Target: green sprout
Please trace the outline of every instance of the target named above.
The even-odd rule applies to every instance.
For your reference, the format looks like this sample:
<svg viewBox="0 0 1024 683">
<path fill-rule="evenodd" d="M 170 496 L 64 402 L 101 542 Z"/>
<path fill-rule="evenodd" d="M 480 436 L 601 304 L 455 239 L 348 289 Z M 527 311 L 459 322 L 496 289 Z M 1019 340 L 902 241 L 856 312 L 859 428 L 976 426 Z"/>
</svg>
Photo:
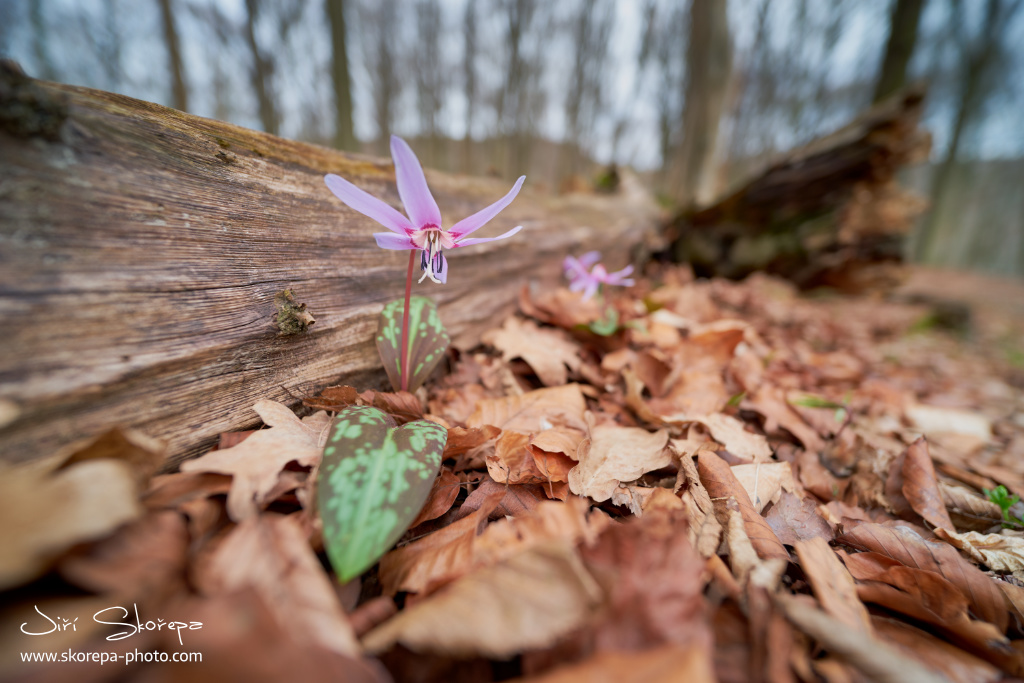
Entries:
<svg viewBox="0 0 1024 683">
<path fill-rule="evenodd" d="M 1001 510 L 1004 521 L 1004 526 L 1024 526 L 1024 518 L 1011 516 L 1009 511 L 1011 507 L 1020 501 L 1020 497 L 1015 494 L 1011 496 L 1006 487 L 1002 485 L 998 485 L 995 489 L 982 489 L 989 501 L 997 505 Z"/>
</svg>

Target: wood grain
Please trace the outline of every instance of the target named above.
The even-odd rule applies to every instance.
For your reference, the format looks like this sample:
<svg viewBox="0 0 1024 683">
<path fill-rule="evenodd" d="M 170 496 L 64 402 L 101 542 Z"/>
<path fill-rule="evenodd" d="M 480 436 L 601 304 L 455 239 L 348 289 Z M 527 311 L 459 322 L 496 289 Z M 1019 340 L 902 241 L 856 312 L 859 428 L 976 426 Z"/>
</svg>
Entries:
<svg viewBox="0 0 1024 683">
<path fill-rule="evenodd" d="M 170 464 L 210 447 L 220 432 L 251 427 L 259 422 L 250 406 L 264 398 L 294 404 L 325 386 L 345 382 L 368 388 L 380 386 L 384 377 L 372 338 L 382 305 L 402 295 L 406 253 L 378 250 L 371 235 L 382 228 L 334 199 L 321 178 L 334 171 L 400 209 L 391 161 L 337 152 L 279 138 L 110 93 L 37 81 L 4 70 L 0 75 L 0 334 L 0 461 L 36 460 L 68 442 L 98 434 L 115 425 L 134 427 L 167 443 Z M 523 283 L 544 287 L 558 283 L 561 259 L 571 250 L 605 249 L 614 267 L 655 231 L 660 215 L 646 194 L 551 197 L 529 188 L 480 234 L 493 236 L 521 223 L 525 230 L 510 240 L 452 251 L 448 285 L 417 284 L 413 292 L 434 297 L 457 346 L 468 346 L 512 308 Z M 428 170 L 426 175 L 448 225 L 502 197 L 510 182 L 448 175 Z M 282 337 L 275 324 L 274 294 L 288 288 L 317 320 L 308 333 Z M 34 111 L 60 126 L 36 133 Z"/>
</svg>

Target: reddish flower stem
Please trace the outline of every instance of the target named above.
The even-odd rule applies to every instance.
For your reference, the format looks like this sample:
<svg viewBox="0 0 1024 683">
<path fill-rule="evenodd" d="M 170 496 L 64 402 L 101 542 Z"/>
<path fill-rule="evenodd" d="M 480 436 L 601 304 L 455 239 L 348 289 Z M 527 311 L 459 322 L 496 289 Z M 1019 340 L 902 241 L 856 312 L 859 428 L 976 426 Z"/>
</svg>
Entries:
<svg viewBox="0 0 1024 683">
<path fill-rule="evenodd" d="M 408 368 L 410 361 L 409 324 L 411 289 L 415 257 L 419 250 L 413 249 L 410 252 L 407 274 L 403 312 L 400 354 L 401 354 L 400 367 L 401 374 L 400 387 L 402 391 L 408 391 L 408 383 L 409 377 Z"/>
</svg>

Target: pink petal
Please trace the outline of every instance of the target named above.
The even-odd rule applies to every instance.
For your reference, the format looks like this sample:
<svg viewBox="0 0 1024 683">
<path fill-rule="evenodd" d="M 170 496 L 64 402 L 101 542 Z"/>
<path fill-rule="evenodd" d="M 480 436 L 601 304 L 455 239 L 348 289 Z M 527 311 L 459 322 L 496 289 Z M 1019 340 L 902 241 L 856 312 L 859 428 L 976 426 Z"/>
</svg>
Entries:
<svg viewBox="0 0 1024 683">
<path fill-rule="evenodd" d="M 594 280 L 590 280 L 587 284 L 583 296 L 584 301 L 591 299 L 597 292 L 600 284 L 596 279 Z"/>
<path fill-rule="evenodd" d="M 326 186 L 342 201 L 352 209 L 372 219 L 388 229 L 403 236 L 412 231 L 412 226 L 407 218 L 395 209 L 381 200 L 360 189 L 348 181 L 334 174 L 326 174 L 325 179 Z"/>
<path fill-rule="evenodd" d="M 586 253 L 579 257 L 578 262 L 585 268 L 589 268 L 599 261 L 601 257 L 600 251 L 592 251 Z"/>
<path fill-rule="evenodd" d="M 441 228 L 441 215 L 438 207 L 429 190 L 421 165 L 409 145 L 399 137 L 391 135 L 391 151 L 395 165 L 398 190 L 404 206 L 413 224 L 418 228 L 430 226 Z"/>
<path fill-rule="evenodd" d="M 411 239 L 407 236 L 388 233 L 374 233 L 374 237 L 379 248 L 393 250 L 407 250 L 417 248 Z"/>
<path fill-rule="evenodd" d="M 448 231 L 457 240 L 475 231 L 491 220 L 514 200 L 521 188 L 525 180 L 525 176 L 521 176 L 507 195 L 493 204 L 478 212 L 458 222 Z"/>
<path fill-rule="evenodd" d="M 504 239 L 513 236 L 521 230 L 523 226 L 516 226 L 516 227 L 503 234 L 496 237 L 462 239 L 456 238 L 456 247 L 462 247 L 494 241 Z"/>
</svg>

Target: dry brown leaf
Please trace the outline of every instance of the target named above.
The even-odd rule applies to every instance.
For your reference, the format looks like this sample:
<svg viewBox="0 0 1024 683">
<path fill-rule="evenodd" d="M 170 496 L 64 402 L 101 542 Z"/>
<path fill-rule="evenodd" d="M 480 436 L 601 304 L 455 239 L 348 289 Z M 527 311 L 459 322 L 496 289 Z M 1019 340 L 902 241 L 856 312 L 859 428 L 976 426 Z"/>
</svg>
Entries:
<svg viewBox="0 0 1024 683">
<path fill-rule="evenodd" d="M 902 466 L 903 483 L 901 489 L 912 509 L 934 527 L 950 530 L 954 528 L 939 491 L 935 472 L 925 439 L 921 437 L 908 447 Z"/>
<path fill-rule="evenodd" d="M 786 616 L 796 627 L 816 640 L 829 652 L 842 658 L 858 669 L 869 680 L 884 683 L 902 683 L 909 681 L 924 683 L 943 683 L 946 679 L 890 646 L 876 639 L 868 633 L 850 629 L 847 625 L 804 601 L 790 596 L 780 595 L 776 599 Z"/>
<path fill-rule="evenodd" d="M 545 646 L 582 625 L 601 603 L 601 589 L 585 568 L 574 548 L 558 543 L 529 549 L 492 566 L 484 567 L 459 579 L 433 595 L 412 605 L 366 635 L 362 642 L 368 652 L 379 653 L 399 643 L 417 652 L 430 652 L 462 657 L 477 656 L 507 658 L 526 650 Z"/>
<path fill-rule="evenodd" d="M 947 579 L 971 605 L 976 614 L 981 618 L 996 625 L 1001 632 L 1006 630 L 1007 614 L 1002 595 L 992 579 L 959 555 L 955 549 L 945 543 L 927 542 L 911 529 L 902 526 L 888 527 L 872 523 L 864 523 L 835 539 L 838 543 L 861 550 L 872 551 L 891 558 L 905 566 L 932 572 Z"/>
<path fill-rule="evenodd" d="M 818 538 L 831 541 L 835 535 L 831 525 L 818 512 L 818 505 L 810 498 L 800 498 L 783 490 L 779 500 L 765 516 L 766 521 L 781 541 L 787 545 L 795 545 L 797 541 Z"/>
<path fill-rule="evenodd" d="M 906 415 L 917 429 L 926 434 L 943 433 L 952 433 L 972 436 L 982 443 L 988 443 L 992 436 L 992 422 L 983 415 L 976 412 L 919 404 L 906 407 Z"/>
<path fill-rule="evenodd" d="M 859 579 L 858 595 L 862 601 L 884 607 L 931 625 L 952 636 L 972 650 L 1005 665 L 1008 652 L 1008 641 L 1000 630 L 990 622 L 970 619 L 967 600 L 951 583 L 937 573 L 900 565 L 890 567 L 877 574 L 870 580 Z"/>
<path fill-rule="evenodd" d="M 563 331 L 546 328 L 541 328 L 532 321 L 511 316 L 506 319 L 502 328 L 491 330 L 483 335 L 482 341 L 501 351 L 503 359 L 508 361 L 518 357 L 530 365 L 545 386 L 552 387 L 566 384 L 567 378 L 567 369 L 578 371 L 580 363 L 580 348 Z"/>
<path fill-rule="evenodd" d="M 493 480 L 499 483 L 518 484 L 526 484 L 564 482 L 568 481 L 568 473 L 576 464 L 574 460 L 559 452 L 547 452 L 538 448 L 531 448 L 531 436 L 516 432 L 504 431 L 498 439 L 494 454 L 485 457 L 488 472 Z"/>
<path fill-rule="evenodd" d="M 295 637 L 348 657 L 360 657 L 360 647 L 338 601 L 329 579 L 295 519 L 272 514 L 264 514 L 244 520 L 224 539 L 210 559 L 198 583 L 205 594 L 226 594 L 252 587 L 262 598 L 279 624 Z"/>
<path fill-rule="evenodd" d="M 901 621 L 876 615 L 871 619 L 878 638 L 917 660 L 924 666 L 945 676 L 953 683 L 988 683 L 1002 679 L 1000 671 L 993 665 L 924 631 Z"/>
<path fill-rule="evenodd" d="M 485 503 L 473 513 L 423 538 L 390 552 L 381 559 L 380 580 L 386 594 L 402 591 L 414 593 L 428 593 L 480 567 L 488 565 L 526 549 L 557 540 L 573 544 L 582 540 L 590 543 L 607 523 L 606 516 L 588 513 L 589 506 L 581 499 L 572 499 L 566 504 L 543 501 L 532 511 L 518 517 L 500 520 L 483 529 L 488 515 L 501 499 L 500 491 L 494 491 Z"/>
<path fill-rule="evenodd" d="M 754 463 L 766 463 L 772 461 L 773 454 L 766 438 L 762 435 L 753 433 L 746 430 L 743 423 L 735 418 L 721 413 L 691 418 L 693 422 L 698 422 L 706 426 L 715 441 L 722 444 L 728 451 L 739 459 L 748 460 Z"/>
<path fill-rule="evenodd" d="M 62 468 L 89 460 L 102 459 L 120 460 L 128 463 L 140 488 L 145 488 L 152 474 L 164 463 L 165 445 L 160 441 L 153 439 L 138 431 L 114 427 L 82 446 L 77 445 L 69 447 L 71 454 L 62 464 Z"/>
<path fill-rule="evenodd" d="M 349 386 L 326 387 L 320 396 L 305 398 L 303 404 L 316 410 L 322 410 L 330 412 L 338 412 L 348 406 L 355 405 L 376 407 L 386 413 L 393 415 L 399 424 L 423 418 L 424 414 L 422 405 L 416 396 L 408 392 L 381 392 L 370 390 L 359 392 L 356 388 Z"/>
<path fill-rule="evenodd" d="M 829 614 L 847 627 L 870 635 L 872 631 L 870 617 L 866 608 L 857 596 L 855 581 L 850 573 L 823 538 L 813 538 L 796 542 L 795 550 L 802 569 L 807 576 L 815 595 L 825 612 Z"/>
<path fill-rule="evenodd" d="M 936 535 L 967 554 L 970 558 L 994 571 L 1013 573 L 1024 572 L 1024 537 L 994 533 L 988 534 L 974 532 L 956 533 L 937 528 Z"/>
<path fill-rule="evenodd" d="M 501 429 L 529 434 L 535 434 L 551 427 L 568 427 L 584 431 L 586 427 L 584 416 L 586 405 L 578 383 L 563 386 L 546 388 L 519 395 L 478 401 L 474 413 L 467 419 L 467 426 L 474 427 L 492 425 Z"/>
<path fill-rule="evenodd" d="M 683 680 L 689 683 L 714 683 L 716 679 L 707 651 L 698 647 L 684 648 L 670 645 L 653 649 L 634 652 L 603 651 L 579 663 L 560 667 L 545 675 L 514 680 L 523 683 L 618 683 L 632 680 L 647 683 L 676 683 Z"/>
<path fill-rule="evenodd" d="M 1000 507 L 994 503 L 976 494 L 971 490 L 965 487 L 952 485 L 939 481 L 939 491 L 956 528 L 974 531 L 984 531 L 1002 523 L 1002 512 Z"/>
<path fill-rule="evenodd" d="M 39 463 L 19 466 L 0 466 L 0 517 L 4 522 L 0 527 L 0 588 L 9 588 L 30 580 L 44 571 L 54 558 L 72 545 L 105 537 L 119 526 L 139 517 L 143 508 L 139 503 L 135 475 L 129 463 L 123 460 L 89 459 L 50 473 Z"/>
<path fill-rule="evenodd" d="M 189 538 L 182 515 L 174 511 L 157 511 L 120 528 L 116 533 L 101 541 L 71 554 L 60 561 L 58 567 L 61 576 L 71 583 L 92 592 L 137 596 L 152 602 L 159 596 L 178 589 L 184 579 Z"/>
<path fill-rule="evenodd" d="M 434 482 L 433 486 L 421 511 L 408 527 L 411 529 L 424 522 L 435 519 L 449 511 L 453 505 L 461 489 L 461 482 L 458 476 L 454 474 L 447 467 L 443 467 Z"/>
<path fill-rule="evenodd" d="M 569 473 L 568 478 L 570 490 L 577 495 L 586 495 L 598 502 L 608 500 L 621 482 L 634 481 L 644 474 L 668 466 L 672 461 L 672 452 L 668 447 L 668 430 L 652 433 L 640 428 L 621 427 L 616 425 L 595 425 L 590 431 L 588 439 L 581 443 L 579 454 L 579 462 Z"/>
<path fill-rule="evenodd" d="M 501 432 L 499 428 L 489 425 L 471 428 L 454 427 L 448 428 L 448 437 L 443 455 L 443 459 L 455 458 L 483 445 L 499 436 Z"/>
<path fill-rule="evenodd" d="M 762 464 L 738 465 L 731 466 L 732 472 L 747 493 L 756 511 L 760 514 L 766 505 L 777 502 L 783 490 L 793 493 L 796 487 L 792 474 L 792 468 L 787 461 Z"/>
<path fill-rule="evenodd" d="M 753 507 L 745 490 L 733 474 L 728 464 L 713 452 L 703 450 L 698 452 L 697 466 L 701 481 L 711 498 L 716 501 L 716 513 L 719 517 L 719 522 L 723 522 L 721 508 L 729 498 L 735 498 L 743 518 L 746 533 L 758 555 L 762 559 L 789 559 L 789 554 L 769 526 Z"/>
<path fill-rule="evenodd" d="M 272 500 L 267 495 L 276 487 L 281 472 L 288 463 L 294 461 L 304 467 L 312 467 L 320 460 L 327 431 L 331 421 L 326 412 L 319 412 L 300 420 L 287 406 L 268 400 L 260 400 L 253 408 L 270 428 L 258 431 L 236 446 L 223 450 L 213 451 L 199 458 L 181 464 L 182 472 L 210 472 L 233 475 L 233 480 L 227 503 L 228 513 L 233 520 L 238 521 L 251 517 Z"/>
<path fill-rule="evenodd" d="M 784 428 L 801 442 L 807 451 L 814 453 L 820 453 L 826 444 L 815 430 L 810 427 L 803 419 L 788 403 L 782 390 L 769 385 L 763 385 L 752 395 L 748 395 L 741 403 L 741 408 L 752 410 L 766 417 L 765 431 L 772 434 L 780 427 Z"/>
</svg>

